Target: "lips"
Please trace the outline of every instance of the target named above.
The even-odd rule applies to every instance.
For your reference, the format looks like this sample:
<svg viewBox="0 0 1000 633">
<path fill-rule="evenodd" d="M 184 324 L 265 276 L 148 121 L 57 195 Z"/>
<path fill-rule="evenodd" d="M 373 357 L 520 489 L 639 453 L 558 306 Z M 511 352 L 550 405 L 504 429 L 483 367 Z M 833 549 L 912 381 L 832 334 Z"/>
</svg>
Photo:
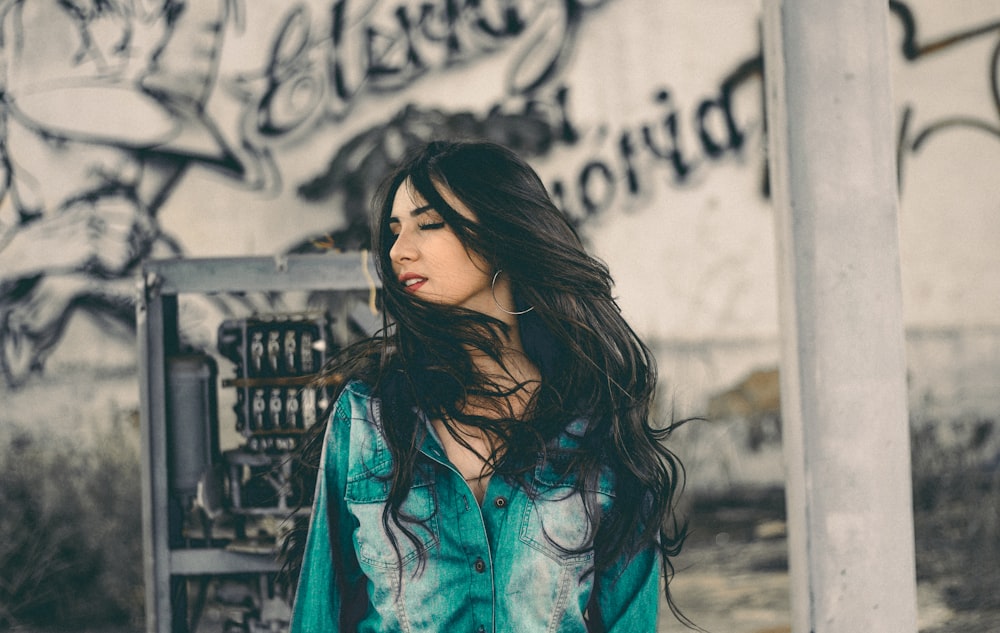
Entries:
<svg viewBox="0 0 1000 633">
<path fill-rule="evenodd" d="M 405 291 L 412 293 L 417 291 L 427 280 L 426 278 L 414 273 L 406 273 L 399 276 L 399 281 L 403 286 Z"/>
</svg>

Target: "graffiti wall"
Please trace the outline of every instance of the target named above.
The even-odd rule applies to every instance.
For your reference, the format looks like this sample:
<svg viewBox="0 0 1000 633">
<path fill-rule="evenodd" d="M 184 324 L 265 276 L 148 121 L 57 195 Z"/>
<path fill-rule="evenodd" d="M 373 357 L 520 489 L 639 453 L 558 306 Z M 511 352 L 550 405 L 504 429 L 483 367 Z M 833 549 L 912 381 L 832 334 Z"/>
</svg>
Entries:
<svg viewBox="0 0 1000 633">
<path fill-rule="evenodd" d="M 630 0 L 216 0 L 0 0 L 0 397 L 0 423 L 78 429 L 136 407 L 135 300 L 137 270 L 144 257 L 265 255 L 364 247 L 368 198 L 381 175 L 408 147 L 430 138 L 457 135 L 486 137 L 507 144 L 531 161 L 593 249 L 612 267 L 624 312 L 657 349 L 671 393 L 694 409 L 756 367 L 777 363 L 777 322 L 773 222 L 767 191 L 759 7 L 753 2 Z M 914 393 L 947 404 L 962 387 L 977 406 L 1000 408 L 994 396 L 1000 368 L 1000 179 L 1000 9 L 987 0 L 964 2 L 961 11 L 929 0 L 889 2 L 896 104 L 906 318 L 914 337 Z M 956 367 L 978 378 L 969 388 L 955 383 Z M 951 345 L 946 361 L 927 346 Z"/>
</svg>

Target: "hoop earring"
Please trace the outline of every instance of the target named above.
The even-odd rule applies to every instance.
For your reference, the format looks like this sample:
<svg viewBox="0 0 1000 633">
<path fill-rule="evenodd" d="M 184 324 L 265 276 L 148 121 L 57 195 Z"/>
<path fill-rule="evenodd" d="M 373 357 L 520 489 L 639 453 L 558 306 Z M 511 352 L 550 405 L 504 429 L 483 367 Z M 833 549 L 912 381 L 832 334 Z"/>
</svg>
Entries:
<svg viewBox="0 0 1000 633">
<path fill-rule="evenodd" d="M 535 306 L 531 306 L 526 309 L 519 311 L 510 311 L 501 306 L 495 295 L 495 285 L 499 276 L 502 272 L 502 269 L 498 269 L 496 273 L 494 274 L 491 285 L 491 293 L 495 304 L 501 311 L 507 314 L 516 316 L 525 314 L 533 310 Z"/>
</svg>

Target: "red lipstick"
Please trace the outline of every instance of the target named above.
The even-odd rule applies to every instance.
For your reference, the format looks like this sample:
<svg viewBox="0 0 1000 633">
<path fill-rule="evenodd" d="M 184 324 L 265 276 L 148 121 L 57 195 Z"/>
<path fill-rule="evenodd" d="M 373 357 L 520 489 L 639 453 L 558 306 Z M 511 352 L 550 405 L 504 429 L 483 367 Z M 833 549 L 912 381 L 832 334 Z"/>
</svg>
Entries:
<svg viewBox="0 0 1000 633">
<path fill-rule="evenodd" d="M 404 273 L 398 277 L 399 282 L 404 286 L 404 290 L 411 293 L 416 292 L 427 280 L 426 278 L 414 273 Z"/>
</svg>

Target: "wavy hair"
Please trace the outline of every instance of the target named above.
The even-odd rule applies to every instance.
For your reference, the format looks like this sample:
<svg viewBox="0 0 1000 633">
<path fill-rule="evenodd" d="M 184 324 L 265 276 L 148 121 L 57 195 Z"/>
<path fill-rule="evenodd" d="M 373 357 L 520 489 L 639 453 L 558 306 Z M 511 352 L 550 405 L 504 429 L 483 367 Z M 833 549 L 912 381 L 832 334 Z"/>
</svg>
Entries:
<svg viewBox="0 0 1000 633">
<path fill-rule="evenodd" d="M 687 527 L 677 519 L 676 500 L 682 486 L 683 466 L 663 441 L 675 425 L 657 425 L 651 421 L 657 370 L 651 352 L 624 319 L 612 295 L 612 279 L 606 264 L 589 255 L 567 217 L 556 207 L 535 171 L 513 152 L 497 144 L 477 141 L 436 142 L 418 148 L 386 180 L 374 200 L 377 217 L 372 228 L 373 251 L 382 280 L 383 329 L 377 334 L 346 349 L 326 369 L 327 375 L 365 381 L 381 404 L 382 429 L 393 460 L 384 524 L 392 522 L 411 540 L 413 520 L 400 510 L 411 485 L 426 427 L 416 412 L 443 421 L 458 441 L 455 423 L 478 427 L 496 439 L 499 448 L 485 458 L 496 475 L 528 480 L 540 458 L 556 468 L 563 480 L 583 493 L 591 530 L 595 571 L 609 568 L 618 559 L 650 546 L 660 550 L 667 580 L 674 574 L 671 559 L 679 553 Z M 396 283 L 389 254 L 394 238 L 387 224 L 396 191 L 405 185 L 437 211 L 466 248 L 509 277 L 517 310 L 533 307 L 516 322 L 527 357 L 538 367 L 541 378 L 523 412 L 514 413 L 508 398 L 523 385 L 482 374 L 472 361 L 470 350 L 492 357 L 514 379 L 504 364 L 503 347 L 508 325 L 478 312 L 419 300 Z M 602 514 L 593 492 L 600 474 L 610 469 L 616 493 L 611 511 Z M 583 418 L 587 425 L 576 446 L 560 449 L 555 441 L 571 421 Z M 447 202 L 441 192 L 449 192 L 472 211 L 476 219 L 467 219 Z M 318 465 L 320 442 L 311 442 L 303 458 L 307 464 Z M 490 410 L 470 414 L 469 399 L 492 402 Z M 672 612 L 686 623 L 671 599 L 668 581 L 665 594 Z M 322 437 L 323 425 L 317 426 L 315 437 Z"/>
</svg>

